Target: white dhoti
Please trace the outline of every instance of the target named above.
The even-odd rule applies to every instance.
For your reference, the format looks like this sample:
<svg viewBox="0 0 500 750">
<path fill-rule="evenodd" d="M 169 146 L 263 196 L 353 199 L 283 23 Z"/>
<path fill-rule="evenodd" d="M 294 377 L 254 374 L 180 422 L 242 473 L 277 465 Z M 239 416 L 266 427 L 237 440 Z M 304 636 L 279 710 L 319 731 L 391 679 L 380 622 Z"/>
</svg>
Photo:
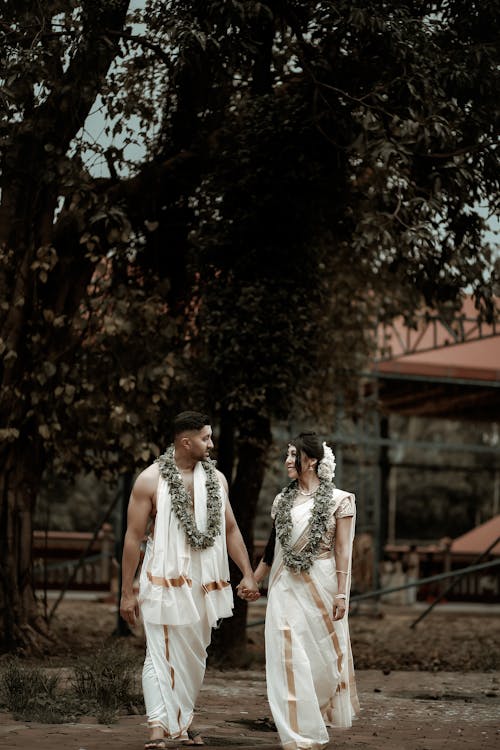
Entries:
<svg viewBox="0 0 500 750">
<path fill-rule="evenodd" d="M 143 688 L 149 727 L 162 727 L 165 737 L 187 739 L 187 730 L 192 722 L 194 707 L 205 674 L 206 651 L 211 639 L 211 630 L 221 618 L 232 616 L 233 601 L 225 538 L 225 494 L 221 486 L 221 532 L 211 547 L 201 550 L 192 549 L 172 508 L 168 484 L 160 477 L 158 488 L 154 538 L 149 538 L 140 576 L 139 600 L 145 631 L 147 647 L 143 673 Z M 194 511 L 197 527 L 203 531 L 207 528 L 205 474 L 201 464 L 197 464 L 194 473 Z"/>
<path fill-rule="evenodd" d="M 333 621 L 334 596 L 337 591 L 337 577 L 333 553 L 315 561 L 308 572 L 296 574 L 284 567 L 281 546 L 278 540 L 271 572 L 265 626 L 266 660 L 266 676 L 269 703 L 283 747 L 288 750 L 320 748 L 329 742 L 327 726 L 349 727 L 359 708 L 356 691 L 347 617 L 339 621 Z M 292 541 L 299 549 L 306 535 L 312 503 L 304 503 L 292 509 L 293 530 Z"/>
<path fill-rule="evenodd" d="M 147 648 L 142 677 L 143 689 L 149 727 L 161 727 L 168 738 L 188 738 L 186 733 L 192 721 L 195 703 L 204 679 L 207 650 L 211 637 L 211 626 L 208 619 L 206 604 L 206 593 L 202 587 L 200 553 L 193 551 L 191 557 L 192 597 L 200 618 L 197 622 L 181 625 L 164 625 L 144 622 Z"/>
</svg>

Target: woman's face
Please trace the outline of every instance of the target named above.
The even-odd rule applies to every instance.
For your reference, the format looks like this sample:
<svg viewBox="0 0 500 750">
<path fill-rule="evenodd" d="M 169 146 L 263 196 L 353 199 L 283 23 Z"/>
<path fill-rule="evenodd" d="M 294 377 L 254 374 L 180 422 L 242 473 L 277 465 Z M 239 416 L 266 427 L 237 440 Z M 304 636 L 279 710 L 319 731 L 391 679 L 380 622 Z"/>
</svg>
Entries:
<svg viewBox="0 0 500 750">
<path fill-rule="evenodd" d="M 287 470 L 288 475 L 291 479 L 295 479 L 299 476 L 296 467 L 296 463 L 297 451 L 294 445 L 289 445 L 287 451 L 285 462 L 285 466 Z"/>
<path fill-rule="evenodd" d="M 298 473 L 296 464 L 297 456 L 297 450 L 295 446 L 289 444 L 285 460 L 285 465 L 289 477 L 293 480 L 303 475 L 305 471 L 309 468 L 309 464 L 311 461 L 303 451 L 300 452 L 301 471 Z"/>
<path fill-rule="evenodd" d="M 312 471 L 317 463 L 317 459 L 309 457 L 304 451 L 300 451 L 300 471 L 297 470 L 297 459 L 298 451 L 294 445 L 289 444 L 285 460 L 285 465 L 289 477 L 293 480 L 304 476 Z"/>
</svg>

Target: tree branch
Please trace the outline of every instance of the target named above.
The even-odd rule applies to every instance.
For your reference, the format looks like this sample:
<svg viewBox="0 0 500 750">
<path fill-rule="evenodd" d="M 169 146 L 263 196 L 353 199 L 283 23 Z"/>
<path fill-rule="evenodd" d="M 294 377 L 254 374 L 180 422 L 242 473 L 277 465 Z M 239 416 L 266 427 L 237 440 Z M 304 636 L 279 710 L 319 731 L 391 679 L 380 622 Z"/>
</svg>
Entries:
<svg viewBox="0 0 500 750">
<path fill-rule="evenodd" d="M 475 152 L 483 150 L 495 145 L 494 141 L 490 141 L 482 144 L 472 144 L 468 146 L 465 146 L 454 151 L 442 153 L 422 153 L 418 155 L 430 159 L 448 159 L 457 156 Z"/>
<path fill-rule="evenodd" d="M 106 29 L 105 33 L 111 36 L 127 39 L 155 52 L 158 57 L 168 66 L 170 66 L 172 61 L 170 55 L 164 52 L 161 46 L 153 42 L 149 41 L 146 37 L 135 35 L 125 29 L 121 30 Z"/>
<path fill-rule="evenodd" d="M 102 21 L 108 20 L 116 29 L 124 25 L 129 4 L 128 0 L 123 0 L 112 10 L 101 10 L 96 12 L 94 6 L 88 11 L 92 24 L 87 20 L 83 42 L 77 50 L 65 74 L 60 80 L 60 84 L 36 111 L 37 127 L 43 130 L 50 130 L 51 135 L 57 134 L 58 145 L 62 150 L 66 149 L 70 142 L 85 120 L 95 99 L 101 83 L 117 53 L 117 48 L 106 36 L 107 23 L 103 30 Z"/>
</svg>

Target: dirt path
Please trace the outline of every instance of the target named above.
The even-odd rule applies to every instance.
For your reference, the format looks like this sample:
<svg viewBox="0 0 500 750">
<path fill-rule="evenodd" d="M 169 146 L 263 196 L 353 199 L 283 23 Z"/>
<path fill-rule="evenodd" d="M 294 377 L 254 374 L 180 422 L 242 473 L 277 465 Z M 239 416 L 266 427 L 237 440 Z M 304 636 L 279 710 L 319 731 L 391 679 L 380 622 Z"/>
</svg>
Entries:
<svg viewBox="0 0 500 750">
<path fill-rule="evenodd" d="M 351 730 L 333 730 L 331 747 L 336 750 L 492 750 L 500 747 L 500 646 L 499 611 L 496 607 L 456 611 L 445 606 L 430 616 L 421 627 L 411 630 L 410 625 L 418 613 L 415 609 L 384 607 L 375 614 L 369 611 L 351 619 L 351 633 L 362 713 Z M 204 733 L 207 745 L 216 748 L 231 746 L 263 750 L 280 747 L 276 733 L 266 729 L 264 720 L 270 718 L 264 675 L 263 626 L 248 628 L 248 646 L 251 657 L 251 670 L 220 672 L 209 668 L 199 702 L 197 725 Z M 147 734 L 143 716 L 122 716 L 116 724 L 106 726 L 89 717 L 76 724 L 47 725 L 17 722 L 7 713 L 0 713 L 0 749 L 8 750 L 141 750 Z M 70 666 L 75 659 L 102 647 L 116 623 L 116 609 L 111 604 L 69 600 L 62 603 L 55 620 L 56 647 L 41 660 L 43 666 Z M 138 671 L 144 655 L 144 643 L 139 633 L 129 644 L 136 655 Z M 259 601 L 250 609 L 249 622 L 263 623 L 265 602 Z"/>
<path fill-rule="evenodd" d="M 362 709 L 361 715 L 351 730 L 333 730 L 331 745 L 336 750 L 441 750 L 491 750 L 500 747 L 500 673 L 392 672 L 386 675 L 377 670 L 358 671 L 358 687 Z M 264 720 L 269 717 L 263 669 L 233 672 L 208 671 L 200 699 L 196 725 L 203 730 L 207 745 L 216 748 L 232 746 L 245 748 L 280 748 L 277 734 L 266 729 Z M 141 750 L 146 736 L 144 717 L 134 716 L 121 717 L 115 725 L 103 726 L 88 718 L 77 724 L 49 725 L 15 722 L 9 714 L 3 713 L 0 717 L 0 747 L 4 750 L 104 750 Z"/>
</svg>

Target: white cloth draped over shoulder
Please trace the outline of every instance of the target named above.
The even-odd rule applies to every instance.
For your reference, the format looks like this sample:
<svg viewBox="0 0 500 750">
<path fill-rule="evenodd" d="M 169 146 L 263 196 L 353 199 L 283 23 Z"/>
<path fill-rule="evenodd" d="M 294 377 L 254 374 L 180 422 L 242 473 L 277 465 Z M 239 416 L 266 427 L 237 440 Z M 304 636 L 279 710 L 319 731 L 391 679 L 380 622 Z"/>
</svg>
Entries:
<svg viewBox="0 0 500 750">
<path fill-rule="evenodd" d="M 192 588 L 191 557 L 192 551 L 185 533 L 172 507 L 168 483 L 160 476 L 158 484 L 156 516 L 153 538 L 149 540 L 140 578 L 139 602 L 143 619 L 151 623 L 167 625 L 181 625 L 195 622 L 201 619 L 193 598 Z M 221 484 L 221 534 L 216 537 L 213 546 L 199 551 L 202 575 L 202 587 L 205 593 L 208 619 L 213 628 L 219 619 L 232 616 L 233 596 L 229 580 L 229 570 L 225 531 L 225 513 L 226 493 Z M 199 461 L 195 467 L 193 476 L 195 501 L 194 510 L 196 525 L 201 531 L 205 531 L 207 523 L 206 476 L 202 465 Z"/>
<path fill-rule="evenodd" d="M 349 595 L 351 576 L 352 546 L 355 523 L 355 499 L 353 494 L 333 488 L 331 524 L 318 557 L 307 572 L 294 573 L 284 566 L 281 544 L 277 536 L 273 563 L 270 573 L 265 633 L 266 641 L 266 673 L 269 702 L 283 747 L 287 750 L 318 748 L 327 744 L 329 740 L 327 726 L 350 727 L 359 707 L 356 690 L 348 621 Z M 346 614 L 342 620 L 333 621 L 334 598 L 337 591 L 337 578 L 334 552 L 336 520 L 349 516 L 351 551 L 347 573 L 347 587 Z M 291 508 L 293 527 L 291 540 L 294 550 L 298 552 L 307 544 L 311 513 L 315 501 L 311 498 Z M 273 506 L 273 516 L 280 498 L 279 494 Z"/>
</svg>

